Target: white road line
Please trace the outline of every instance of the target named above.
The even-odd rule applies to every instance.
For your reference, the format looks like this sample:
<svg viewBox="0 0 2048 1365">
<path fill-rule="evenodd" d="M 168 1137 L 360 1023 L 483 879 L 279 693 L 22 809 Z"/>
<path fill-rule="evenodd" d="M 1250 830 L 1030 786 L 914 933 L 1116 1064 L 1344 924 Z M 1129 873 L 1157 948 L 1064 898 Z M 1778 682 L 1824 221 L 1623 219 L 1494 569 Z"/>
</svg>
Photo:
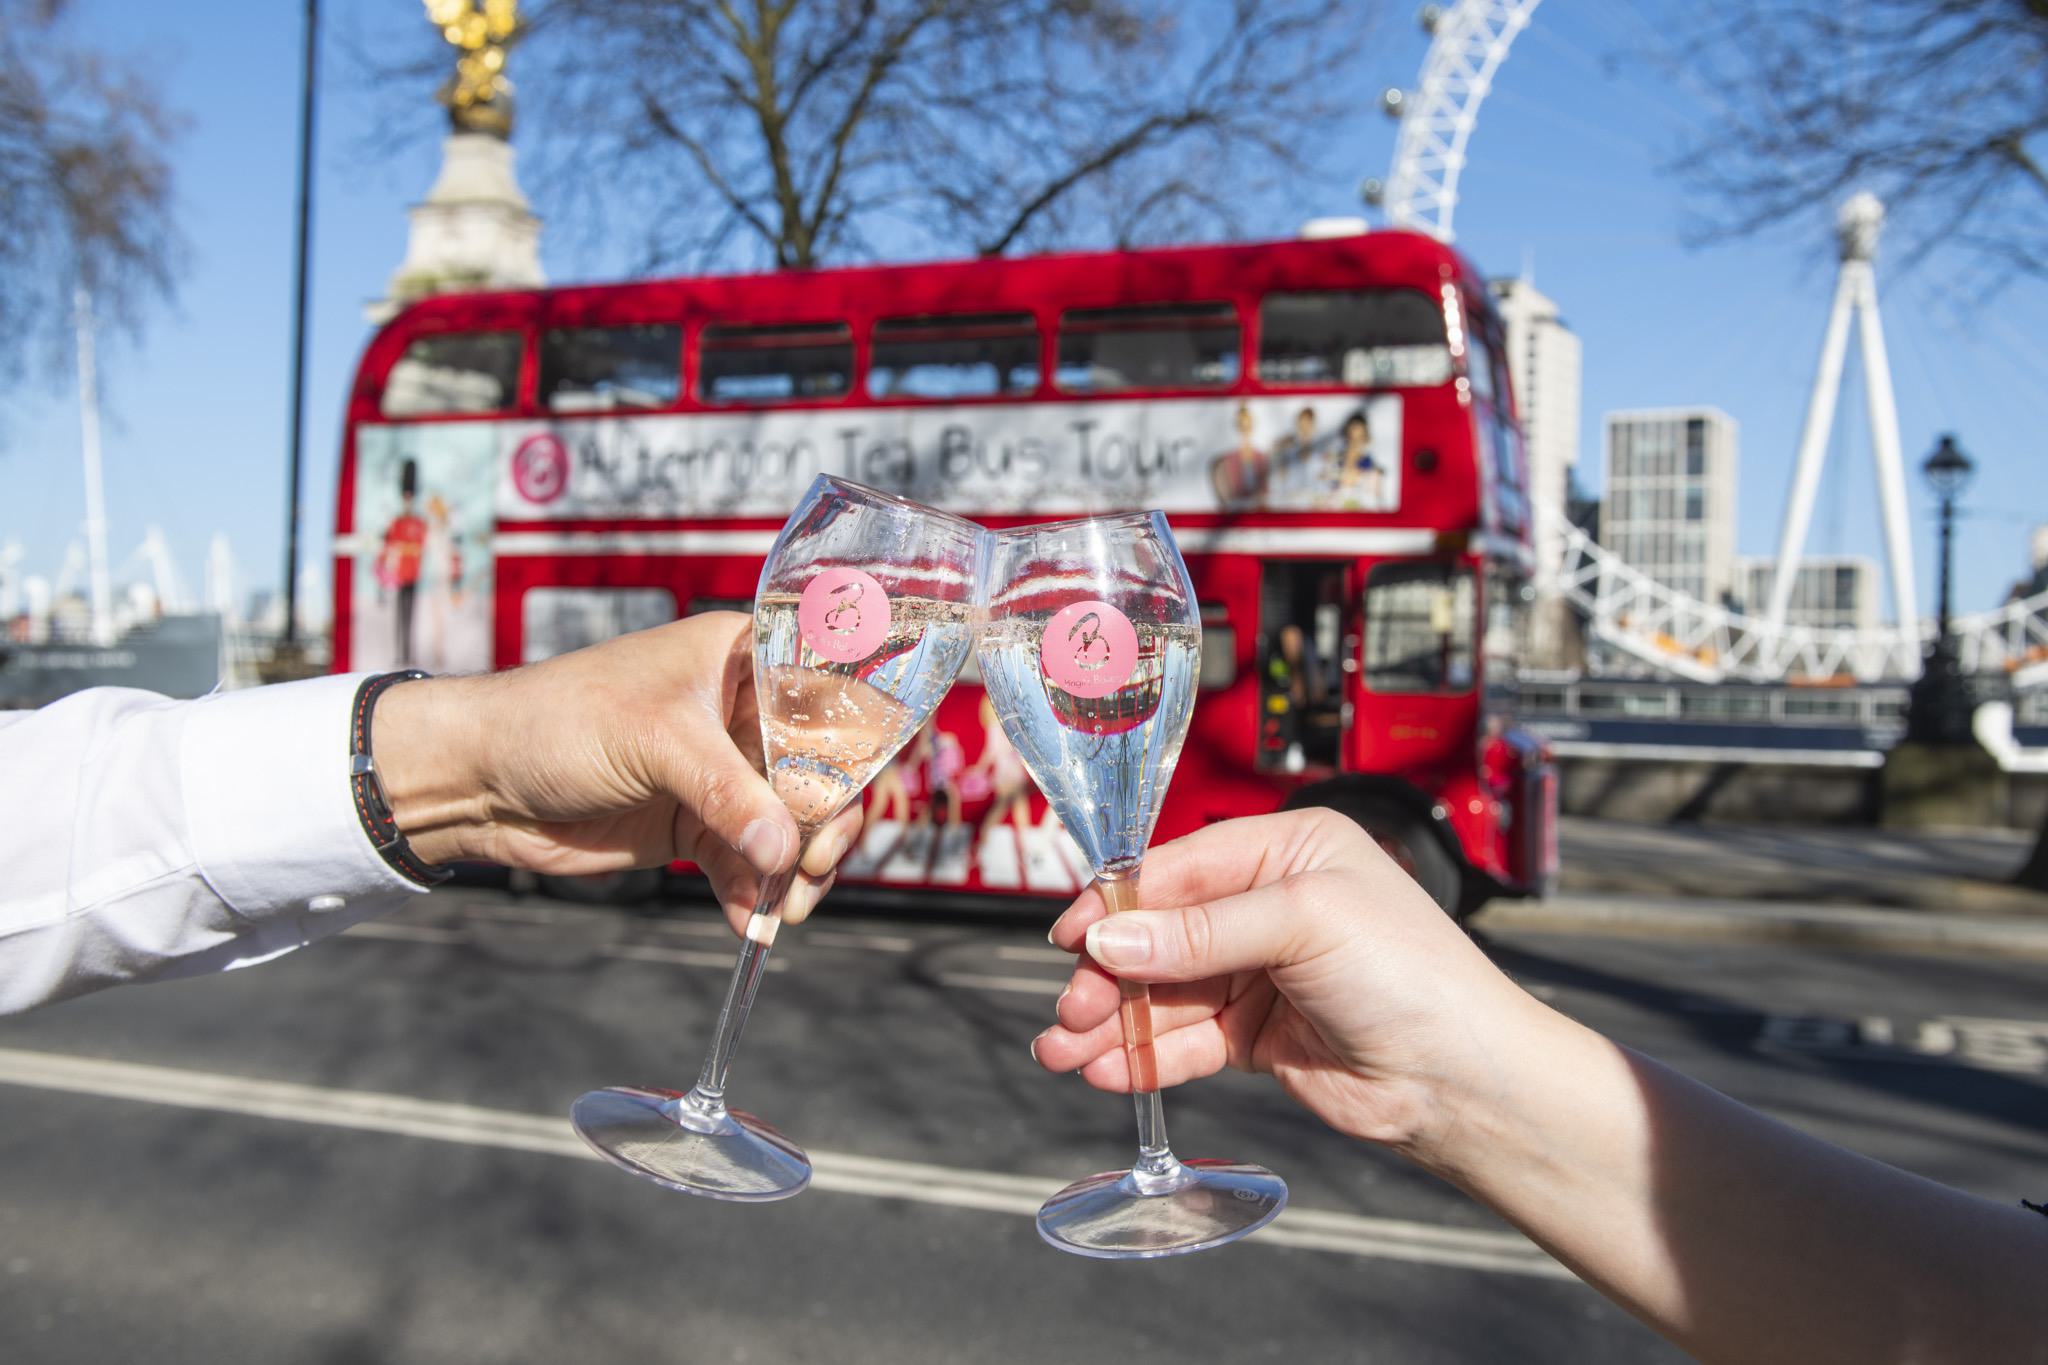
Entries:
<svg viewBox="0 0 2048 1365">
<path fill-rule="evenodd" d="M 941 986 L 991 991 L 1025 993 L 1058 996 L 1066 987 L 1066 982 L 1029 977 L 964 973 L 939 973 L 935 979 Z"/>
<path fill-rule="evenodd" d="M 598 955 L 615 959 L 656 962 L 685 966 L 730 969 L 737 958 L 737 948 L 729 952 L 675 948 L 658 945 L 606 945 L 593 949 Z M 365 921 L 344 931 L 345 936 L 447 945 L 468 942 L 468 936 L 463 930 L 440 927 Z M 789 964 L 784 960 L 771 960 L 766 969 L 772 972 L 785 971 Z"/>
<path fill-rule="evenodd" d="M 673 948 L 656 945 L 620 945 L 603 949 L 604 955 L 627 960 L 671 963 L 679 965 L 716 968 L 728 970 L 733 968 L 738 956 L 737 948 L 727 952 Z M 785 971 L 789 965 L 785 960 L 770 958 L 764 970 L 773 973 Z"/>
<path fill-rule="evenodd" d="M 1075 955 L 1048 947 L 1043 948 L 1030 946 L 1004 945 L 997 948 L 996 954 L 999 958 L 1011 961 L 1055 963 L 1071 967 L 1076 959 Z"/>
<path fill-rule="evenodd" d="M 574 1158 L 595 1159 L 561 1116 L 530 1114 L 374 1092 L 345 1090 L 53 1053 L 0 1048 L 0 1084 L 167 1106 Z M 1294 1207 L 1251 1239 L 1263 1244 L 1568 1281 L 1570 1272 L 1514 1232 L 1461 1228 Z M 1044 1178 L 813 1150 L 814 1185 L 821 1190 L 1029 1216 L 1056 1187 Z"/>
<path fill-rule="evenodd" d="M 464 917 L 511 922 L 547 924 L 562 922 L 563 913 L 547 905 L 483 904 L 466 903 L 461 907 Z"/>
<path fill-rule="evenodd" d="M 916 941 L 906 936 L 826 929 L 799 928 L 796 932 L 800 937 L 800 942 L 827 947 L 850 948 L 895 953 L 910 953 L 919 946 Z"/>
<path fill-rule="evenodd" d="M 794 941 L 822 947 L 847 948 L 907 954 L 918 947 L 917 941 L 905 936 L 820 928 L 801 927 L 789 932 L 798 936 Z M 718 938 L 737 944 L 739 940 L 723 922 L 677 921 L 662 921 L 653 926 L 658 932 L 698 938 Z"/>
<path fill-rule="evenodd" d="M 351 926 L 342 932 L 347 936 L 388 940 L 450 944 L 466 941 L 466 936 L 462 931 L 443 927 L 394 923 L 386 921 L 368 920 Z"/>
</svg>

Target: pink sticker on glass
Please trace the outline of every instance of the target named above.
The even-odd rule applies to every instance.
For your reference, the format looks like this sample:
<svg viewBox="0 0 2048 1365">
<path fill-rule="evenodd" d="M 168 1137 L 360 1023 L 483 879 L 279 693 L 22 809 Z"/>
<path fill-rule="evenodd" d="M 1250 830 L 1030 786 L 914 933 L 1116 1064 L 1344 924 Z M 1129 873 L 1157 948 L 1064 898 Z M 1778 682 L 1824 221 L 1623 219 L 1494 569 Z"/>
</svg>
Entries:
<svg viewBox="0 0 2048 1365">
<path fill-rule="evenodd" d="M 1041 642 L 1041 659 L 1046 676 L 1071 696 L 1091 699 L 1104 697 L 1124 686 L 1136 666 L 1138 651 L 1136 633 L 1130 621 L 1120 610 L 1104 601 L 1075 602 L 1057 612 L 1048 624 Z"/>
<path fill-rule="evenodd" d="M 871 575 L 849 567 L 835 567 L 823 571 L 810 580 L 800 596 L 797 617 L 801 639 L 813 652 L 831 663 L 851 663 L 867 658 L 884 642 L 891 622 L 891 604 L 885 591 Z"/>
</svg>

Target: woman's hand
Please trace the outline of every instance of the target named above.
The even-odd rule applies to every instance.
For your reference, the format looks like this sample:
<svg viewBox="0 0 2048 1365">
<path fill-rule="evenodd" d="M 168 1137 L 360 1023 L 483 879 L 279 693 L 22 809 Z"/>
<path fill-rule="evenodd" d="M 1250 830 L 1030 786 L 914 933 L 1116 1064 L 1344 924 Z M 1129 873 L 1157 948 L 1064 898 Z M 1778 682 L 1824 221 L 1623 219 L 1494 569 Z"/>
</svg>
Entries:
<svg viewBox="0 0 2048 1365">
<path fill-rule="evenodd" d="M 689 859 L 702 867 L 735 926 L 752 910 L 759 879 L 803 861 L 783 911 L 787 921 L 800 922 L 814 906 L 859 830 L 858 806 L 843 813 L 799 851 L 797 824 L 761 774 L 760 727 L 753 689 L 750 617 L 723 612 L 703 614 L 500 674 L 432 679 L 392 687 L 377 704 L 372 746 L 400 827 L 420 857 L 432 863 L 476 858 L 553 875 L 593 874 Z"/>
<path fill-rule="evenodd" d="M 1131 1083 L 1121 1043 L 1116 976 L 1151 983 L 1159 1078 L 1170 1086 L 1226 1067 L 1272 1074 L 1289 1094 L 1341 1132 L 1422 1152 L 1455 1122 L 1464 1097 L 1487 1086 L 1494 1066 L 1487 1038 L 1548 1011 L 1509 982 L 1434 903 L 1352 821 L 1329 810 L 1314 809 L 1222 823 L 1148 852 L 1140 883 L 1140 909 L 1111 916 L 1091 888 L 1054 925 L 1053 942 L 1084 954 L 1057 1009 L 1058 1024 L 1035 1040 L 1033 1054 L 1049 1071 L 1075 1071 L 1097 1088 L 1126 1091 Z"/>
</svg>

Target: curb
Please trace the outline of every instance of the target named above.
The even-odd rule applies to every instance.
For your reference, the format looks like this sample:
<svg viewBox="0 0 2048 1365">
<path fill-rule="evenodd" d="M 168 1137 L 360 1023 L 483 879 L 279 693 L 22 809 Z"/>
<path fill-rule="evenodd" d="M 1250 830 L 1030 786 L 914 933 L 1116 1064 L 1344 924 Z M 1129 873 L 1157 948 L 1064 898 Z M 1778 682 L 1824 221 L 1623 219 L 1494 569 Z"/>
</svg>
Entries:
<svg viewBox="0 0 2048 1365">
<path fill-rule="evenodd" d="M 1493 902 L 1472 917 L 1475 929 L 1559 933 L 1608 934 L 1620 937 L 1666 937 L 1849 948 L 1896 953 L 1947 953 L 2048 960 L 2048 920 L 1828 906 L 1622 896 L 1570 895 L 1543 900 Z"/>
</svg>

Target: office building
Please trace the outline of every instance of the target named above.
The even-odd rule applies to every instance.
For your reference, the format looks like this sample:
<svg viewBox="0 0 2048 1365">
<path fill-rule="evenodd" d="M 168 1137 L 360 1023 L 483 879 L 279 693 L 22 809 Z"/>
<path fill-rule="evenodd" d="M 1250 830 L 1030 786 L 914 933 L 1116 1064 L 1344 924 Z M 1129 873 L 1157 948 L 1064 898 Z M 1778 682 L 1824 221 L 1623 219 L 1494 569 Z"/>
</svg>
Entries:
<svg viewBox="0 0 2048 1365">
<path fill-rule="evenodd" d="M 1557 305 L 1525 278 L 1494 280 L 1490 288 L 1504 322 L 1508 366 L 1523 428 L 1533 514 L 1532 539 L 1544 570 L 1555 566 L 1562 551 L 1568 470 L 1577 463 L 1580 437 L 1581 342 L 1561 319 Z"/>
<path fill-rule="evenodd" d="M 1604 417 L 1601 541 L 1606 548 L 1648 576 L 1678 592 L 1711 604 L 1726 600 L 1737 591 L 1734 556 L 1738 425 L 1726 414 L 1709 406 L 1611 412 Z"/>
<path fill-rule="evenodd" d="M 1785 621 L 1788 625 L 1828 628 L 1871 629 L 1879 624 L 1877 564 L 1863 556 L 1807 556 L 1800 560 Z M 1770 602 L 1777 561 L 1767 557 L 1746 557 L 1738 561 L 1737 595 L 1747 613 L 1761 615 Z"/>
</svg>

